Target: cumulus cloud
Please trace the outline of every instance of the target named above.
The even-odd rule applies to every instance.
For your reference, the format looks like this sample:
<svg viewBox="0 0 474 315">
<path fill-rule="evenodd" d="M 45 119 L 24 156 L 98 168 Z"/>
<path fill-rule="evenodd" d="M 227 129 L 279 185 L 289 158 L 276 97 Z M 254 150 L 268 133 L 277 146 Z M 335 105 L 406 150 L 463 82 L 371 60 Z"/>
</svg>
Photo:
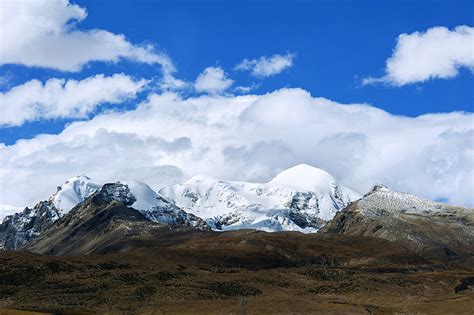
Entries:
<svg viewBox="0 0 474 315">
<path fill-rule="evenodd" d="M 63 71 L 79 71 L 88 62 L 97 61 L 117 62 L 124 59 L 151 64 L 161 64 L 165 73 L 173 73 L 175 69 L 169 57 L 163 53 L 156 52 L 152 45 L 135 45 L 131 43 L 121 34 L 115 34 L 102 29 L 77 30 L 76 25 L 87 17 L 86 9 L 74 4 L 70 4 L 68 0 L 19 0 L 17 1 L 1 1 L 0 6 L 0 64 L 18 64 L 29 66 L 57 69 Z"/>
<path fill-rule="evenodd" d="M 411 34 L 403 34 L 399 35 L 396 46 L 392 55 L 386 62 L 385 76 L 379 78 L 370 77 L 363 80 L 363 84 L 384 83 L 399 86 L 425 81 L 436 78 L 447 79 L 457 76 L 460 68 L 464 67 L 474 71 L 474 28 L 467 26 L 458 26 L 453 31 L 445 27 L 434 27 L 429 29 L 425 32 L 415 32 Z"/>
<path fill-rule="evenodd" d="M 268 57 L 263 56 L 259 58 L 255 59 L 244 59 L 240 64 L 236 65 L 235 70 L 243 70 L 250 71 L 253 76 L 260 77 L 266 77 L 271 76 L 277 74 L 281 72 L 285 69 L 289 68 L 293 65 L 294 53 L 289 53 L 285 55 L 274 54 L 276 55 Z"/>
<path fill-rule="evenodd" d="M 474 171 L 474 114 L 460 112 L 424 115 L 414 118 L 393 115 L 371 106 L 362 104 L 341 104 L 322 98 L 315 98 L 302 89 L 283 89 L 263 95 L 219 96 L 208 95 L 183 99 L 175 94 L 152 95 L 135 109 L 127 112 L 101 114 L 90 120 L 72 123 L 60 135 L 41 135 L 29 140 L 21 140 L 10 146 L 0 145 L 0 203 L 18 206 L 31 205 L 53 193 L 56 185 L 79 173 L 85 173 L 100 182 L 131 179 L 143 180 L 156 189 L 173 182 L 179 182 L 198 174 L 206 174 L 219 178 L 234 180 L 265 181 L 284 169 L 300 163 L 305 163 L 325 169 L 344 183 L 363 193 L 368 191 L 374 184 L 383 183 L 394 189 L 434 199 L 442 199 L 455 204 L 474 205 L 473 185 Z"/>
<path fill-rule="evenodd" d="M 100 105 L 104 103 L 117 104 L 134 97 L 146 85 L 146 80 L 136 80 L 124 74 L 115 74 L 111 76 L 100 74 L 78 81 L 53 78 L 48 80 L 43 84 L 40 80 L 32 80 L 13 88 L 6 92 L 0 94 L 0 126 L 18 126 L 28 121 L 34 121 L 42 119 L 69 118 L 82 118 L 93 111 Z"/>
<path fill-rule="evenodd" d="M 221 93 L 228 89 L 233 83 L 233 80 L 229 78 L 222 68 L 218 67 L 208 67 L 198 76 L 195 82 L 194 87 L 197 92 L 202 92 L 206 93 L 215 94 Z"/>
</svg>

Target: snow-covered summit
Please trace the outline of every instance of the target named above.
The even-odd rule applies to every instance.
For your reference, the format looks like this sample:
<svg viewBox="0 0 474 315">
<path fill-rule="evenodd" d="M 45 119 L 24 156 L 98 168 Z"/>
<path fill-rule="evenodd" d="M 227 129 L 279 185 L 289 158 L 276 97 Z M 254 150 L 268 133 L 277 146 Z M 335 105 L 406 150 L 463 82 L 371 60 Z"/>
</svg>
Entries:
<svg viewBox="0 0 474 315">
<path fill-rule="evenodd" d="M 335 178 L 327 172 L 321 169 L 304 164 L 300 164 L 283 171 L 275 176 L 269 183 L 278 184 L 300 190 L 329 191 L 331 190 L 331 185 L 337 182 Z"/>
<path fill-rule="evenodd" d="M 138 210 L 148 210 L 158 206 L 162 206 L 163 204 L 162 197 L 160 196 L 149 186 L 143 182 L 131 180 L 129 181 L 120 181 L 119 183 L 123 184 L 129 187 L 130 193 L 134 196 L 136 200 L 131 206 Z"/>
<path fill-rule="evenodd" d="M 284 170 L 268 183 L 253 183 L 238 181 L 226 181 L 200 175 L 193 177 L 184 183 L 166 187 L 160 190 L 161 194 L 181 208 L 205 219 L 215 230 L 223 230 L 247 228 L 254 228 L 268 231 L 291 230 L 306 232 L 315 231 L 321 224 L 330 219 L 340 210 L 351 201 L 360 198 L 359 194 L 339 183 L 329 173 L 308 165 L 303 164 Z"/>
<path fill-rule="evenodd" d="M 308 191 L 315 192 L 320 198 L 320 204 L 322 209 L 330 209 L 336 204 L 343 207 L 349 202 L 360 198 L 362 196 L 359 193 L 339 182 L 329 173 L 327 171 L 305 164 L 300 164 L 283 171 L 275 176 L 268 184 L 277 184 L 295 189 L 301 191 Z M 331 219 L 333 215 L 333 212 L 327 214 L 327 218 Z"/>
<path fill-rule="evenodd" d="M 67 215 L 75 215 L 76 211 L 80 211 L 80 204 L 94 197 L 103 202 L 119 201 L 126 205 L 131 207 L 140 212 L 151 221 L 174 226 L 192 226 L 199 229 L 209 229 L 208 225 L 201 219 L 182 210 L 151 189 L 147 184 L 136 181 L 129 181 L 109 183 L 102 185 L 97 183 L 87 176 L 82 174 L 67 180 L 63 185 L 57 187 L 57 191 L 47 201 L 41 201 L 31 209 L 27 207 L 22 211 L 5 217 L 0 226 L 0 249 L 14 249 L 22 247 L 29 240 L 39 235 L 61 218 Z"/>
<path fill-rule="evenodd" d="M 90 178 L 83 174 L 77 176 L 69 179 L 62 185 L 57 187 L 57 192 L 51 196 L 49 200 L 55 207 L 60 213 L 64 214 L 68 212 L 79 203 L 83 201 L 88 197 L 101 188 L 102 186 L 94 181 Z"/>
<path fill-rule="evenodd" d="M 59 186 L 57 192 L 49 199 L 62 215 L 66 213 L 78 204 L 86 199 L 94 193 L 104 187 L 107 189 L 102 194 L 109 194 L 108 198 L 124 202 L 137 210 L 146 211 L 153 208 L 165 206 L 167 203 L 162 196 L 155 192 L 150 186 L 143 182 L 134 180 L 120 181 L 104 185 L 98 184 L 86 175 L 82 174 L 75 177 L 68 179 L 63 185 Z M 129 199 L 132 203 L 128 204 Z"/>
<path fill-rule="evenodd" d="M 154 191 L 151 187 L 144 183 L 139 181 L 117 181 L 119 182 L 106 184 L 96 194 L 101 199 L 107 202 L 114 200 L 119 201 L 132 208 L 142 213 L 145 217 L 154 222 L 165 224 L 172 226 L 192 226 L 199 229 L 209 229 L 206 223 L 201 219 L 192 214 L 186 212 L 168 201 L 162 196 Z"/>
<path fill-rule="evenodd" d="M 81 174 L 68 180 L 62 185 L 57 187 L 57 191 L 48 200 L 38 202 L 34 207 L 30 208 L 26 207 L 23 211 L 5 217 L 0 227 L 0 248 L 11 249 L 15 249 L 24 245 L 28 240 L 39 235 L 45 229 L 67 213 L 73 208 L 101 188 L 101 186 L 93 181 L 85 175 Z"/>
</svg>

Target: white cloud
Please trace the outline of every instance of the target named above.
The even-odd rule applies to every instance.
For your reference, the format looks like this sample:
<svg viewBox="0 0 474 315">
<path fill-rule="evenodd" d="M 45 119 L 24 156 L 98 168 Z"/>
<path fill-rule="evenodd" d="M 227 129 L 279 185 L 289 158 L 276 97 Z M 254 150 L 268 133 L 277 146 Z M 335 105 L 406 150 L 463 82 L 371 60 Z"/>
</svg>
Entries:
<svg viewBox="0 0 474 315">
<path fill-rule="evenodd" d="M 386 62 L 385 76 L 379 78 L 370 77 L 363 80 L 363 84 L 384 83 L 399 86 L 425 81 L 437 78 L 446 79 L 456 77 L 460 68 L 465 67 L 474 72 L 474 28 L 467 26 L 458 26 L 452 31 L 445 27 L 434 27 L 429 29 L 425 32 L 417 32 L 410 34 L 403 34 L 399 35 L 396 47 L 392 55 Z"/>
<path fill-rule="evenodd" d="M 33 121 L 43 119 L 68 118 L 82 118 L 93 111 L 100 105 L 104 103 L 116 104 L 135 97 L 145 84 L 146 80 L 135 80 L 125 74 L 116 74 L 107 77 L 101 74 L 78 81 L 53 78 L 43 83 L 38 80 L 32 80 L 0 94 L 0 126 L 18 126 L 28 121 Z"/>
<path fill-rule="evenodd" d="M 249 86 L 238 86 L 233 89 L 235 92 L 243 94 L 248 93 L 260 87 L 260 83 L 258 84 L 253 84 Z"/>
<path fill-rule="evenodd" d="M 117 62 L 124 59 L 151 64 L 161 64 L 165 73 L 173 73 L 175 69 L 167 54 L 156 52 L 151 45 L 135 45 L 126 40 L 124 35 L 116 34 L 100 29 L 80 30 L 76 28 L 76 24 L 84 20 L 87 16 L 86 10 L 78 5 L 70 4 L 68 0 L 19 0 L 17 1 L 0 1 L 0 64 L 18 64 L 29 66 L 58 69 L 64 71 L 79 71 L 86 64 L 92 61 L 98 61 Z"/>
<path fill-rule="evenodd" d="M 56 185 L 79 173 L 85 173 L 100 182 L 128 179 L 144 180 L 157 189 L 166 184 L 184 180 L 196 174 L 205 174 L 225 179 L 260 181 L 268 180 L 279 171 L 299 163 L 305 163 L 326 169 L 346 184 L 362 192 L 368 191 L 374 184 L 383 183 L 394 189 L 412 193 L 433 199 L 444 199 L 454 204 L 474 205 L 474 115 L 469 113 L 429 114 L 413 118 L 393 115 L 371 106 L 360 104 L 341 104 L 322 98 L 314 98 L 302 89 L 283 89 L 264 95 L 222 96 L 206 96 L 184 99 L 174 94 L 152 95 L 135 109 L 127 112 L 101 114 L 90 120 L 72 123 L 60 135 L 40 135 L 30 140 L 21 140 L 12 146 L 0 145 L 0 203 L 18 206 L 31 205 L 53 193 Z"/>
<path fill-rule="evenodd" d="M 219 67 L 208 67 L 198 76 L 195 82 L 194 87 L 197 92 L 203 92 L 213 94 L 221 93 L 228 89 L 233 83 L 233 80 L 227 77 L 227 74 Z"/>
<path fill-rule="evenodd" d="M 290 68 L 293 64 L 293 60 L 296 54 L 290 53 L 284 55 L 276 54 L 270 57 L 265 57 L 263 56 L 257 59 L 244 59 L 240 64 L 236 65 L 235 70 L 246 70 L 251 71 L 252 76 L 261 77 L 266 77 L 271 76 L 277 74 L 281 72 L 285 69 Z"/>
<path fill-rule="evenodd" d="M 165 73 L 159 83 L 159 88 L 163 91 L 176 91 L 180 90 L 185 89 L 191 86 L 192 85 L 188 82 L 184 81 L 175 77 L 171 74 L 169 73 Z"/>
</svg>

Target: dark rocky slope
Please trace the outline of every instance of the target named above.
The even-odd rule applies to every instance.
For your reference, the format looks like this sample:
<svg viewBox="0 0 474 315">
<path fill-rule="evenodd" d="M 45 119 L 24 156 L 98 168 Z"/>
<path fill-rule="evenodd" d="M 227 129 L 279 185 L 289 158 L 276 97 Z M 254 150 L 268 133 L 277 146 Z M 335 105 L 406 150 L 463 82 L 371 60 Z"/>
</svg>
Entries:
<svg viewBox="0 0 474 315">
<path fill-rule="evenodd" d="M 6 217 L 0 225 L 0 249 L 9 250 L 15 250 L 23 247 L 30 240 L 37 236 L 53 223 L 60 216 L 59 212 L 50 201 L 41 201 L 31 209 L 27 207 L 22 211 Z"/>
</svg>

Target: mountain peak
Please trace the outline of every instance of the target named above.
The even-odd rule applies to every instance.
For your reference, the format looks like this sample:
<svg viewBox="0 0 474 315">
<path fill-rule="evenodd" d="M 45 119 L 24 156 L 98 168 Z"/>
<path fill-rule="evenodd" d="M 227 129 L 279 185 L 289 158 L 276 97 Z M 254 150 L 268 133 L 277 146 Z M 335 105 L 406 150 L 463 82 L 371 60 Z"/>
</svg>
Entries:
<svg viewBox="0 0 474 315">
<path fill-rule="evenodd" d="M 79 203 L 83 201 L 88 197 L 101 188 L 101 185 L 93 181 L 91 178 L 84 174 L 80 174 L 76 176 L 69 179 L 62 185 L 57 187 L 57 192 L 51 196 L 49 200 L 53 203 L 57 210 L 63 213 L 66 213 Z"/>
<path fill-rule="evenodd" d="M 332 175 L 325 171 L 321 169 L 311 166 L 307 164 L 299 164 L 283 171 L 276 175 L 269 183 L 277 184 L 294 187 L 301 189 L 310 190 L 317 190 L 315 191 L 325 190 L 329 189 L 336 184 L 336 180 Z"/>
<path fill-rule="evenodd" d="M 329 173 L 317 167 L 315 167 L 305 163 L 301 163 L 291 167 L 279 173 L 280 174 L 292 172 L 307 172 L 316 173 L 316 172 L 329 174 Z"/>
<path fill-rule="evenodd" d="M 377 185 L 362 198 L 352 203 L 337 214 L 321 231 L 338 234 L 344 234 L 356 236 L 370 236 L 384 238 L 393 242 L 399 242 L 408 248 L 435 257 L 445 257 L 461 253 L 467 250 L 472 253 L 474 234 L 472 209 L 446 205 L 409 194 L 390 190 L 382 185 Z"/>
<path fill-rule="evenodd" d="M 321 169 L 305 164 L 300 164 L 286 170 L 277 175 L 274 179 L 266 183 L 221 180 L 206 176 L 198 175 L 184 183 L 165 187 L 158 191 L 174 204 L 187 211 L 203 218 L 216 230 L 223 230 L 253 228 L 268 231 L 293 230 L 294 231 L 313 232 L 322 225 L 324 221 L 330 220 L 336 212 L 344 208 L 349 202 L 361 198 L 359 194 L 344 186 L 337 183 L 333 176 Z"/>
<path fill-rule="evenodd" d="M 359 201 L 361 210 L 369 213 L 374 210 L 384 209 L 386 211 L 397 213 L 407 213 L 423 215 L 431 215 L 435 213 L 443 212 L 447 205 L 446 205 L 406 193 L 391 190 L 382 185 L 377 185 Z"/>
<path fill-rule="evenodd" d="M 64 186 L 70 183 L 78 182 L 81 183 L 86 183 L 92 181 L 90 177 L 83 173 L 79 174 L 66 180 L 62 185 L 57 187 L 59 192 L 63 187 Z"/>
<path fill-rule="evenodd" d="M 122 202 L 125 206 L 130 206 L 136 202 L 136 197 L 132 194 L 128 185 L 120 182 L 110 183 L 104 184 L 100 190 L 94 196 L 99 198 L 103 201 L 107 203 L 114 201 L 114 200 Z"/>
<path fill-rule="evenodd" d="M 390 192 L 391 190 L 386 186 L 382 184 L 378 184 L 374 186 L 369 192 L 364 195 L 364 197 L 368 196 L 374 193 L 381 192 Z"/>
<path fill-rule="evenodd" d="M 113 200 L 117 200 L 138 211 L 148 219 L 154 222 L 165 224 L 172 226 L 192 226 L 198 229 L 205 230 L 209 229 L 208 225 L 201 219 L 193 215 L 188 213 L 171 203 L 161 195 L 153 190 L 149 185 L 139 181 L 132 180 L 130 181 L 122 181 L 110 184 L 105 184 L 99 194 L 104 193 L 103 199 L 109 202 Z"/>
<path fill-rule="evenodd" d="M 145 210 L 143 211 L 149 210 L 155 207 L 163 206 L 164 198 L 159 194 L 154 191 L 150 186 L 143 182 L 134 180 L 128 181 L 120 181 L 121 184 L 125 185 L 129 188 L 130 192 L 136 199 L 132 206 L 134 208 L 138 210 Z"/>
</svg>

